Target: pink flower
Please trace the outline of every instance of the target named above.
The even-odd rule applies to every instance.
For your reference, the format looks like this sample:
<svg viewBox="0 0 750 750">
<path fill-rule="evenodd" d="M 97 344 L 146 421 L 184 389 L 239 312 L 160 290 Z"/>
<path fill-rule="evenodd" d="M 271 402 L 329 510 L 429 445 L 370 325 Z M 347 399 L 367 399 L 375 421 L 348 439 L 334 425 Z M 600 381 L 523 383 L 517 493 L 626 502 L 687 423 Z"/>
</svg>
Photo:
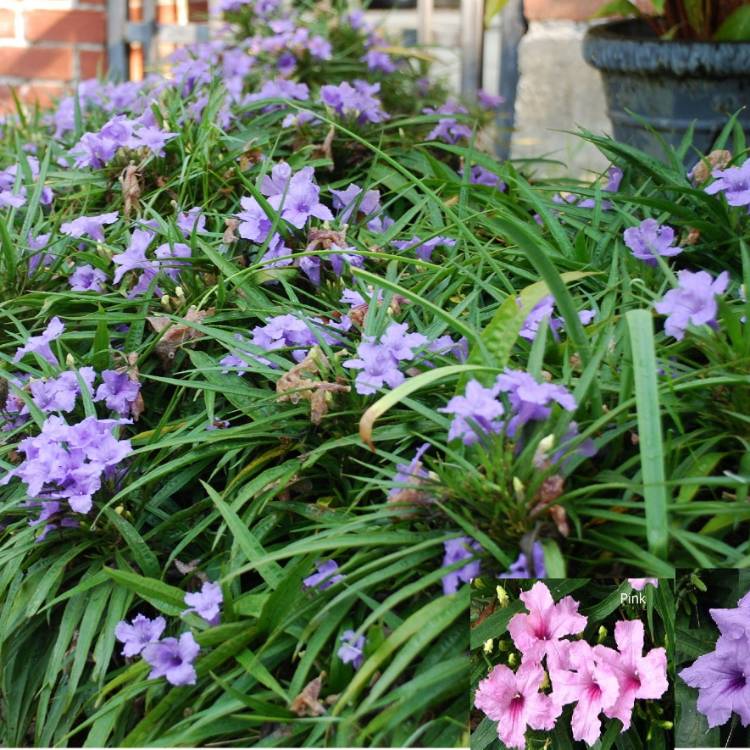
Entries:
<svg viewBox="0 0 750 750">
<path fill-rule="evenodd" d="M 504 665 L 496 665 L 486 678 L 479 683 L 473 704 L 490 719 L 497 722 L 497 730 L 500 740 L 509 748 L 525 748 L 525 734 L 527 725 L 533 729 L 552 729 L 561 711 L 561 705 L 555 702 L 549 695 L 539 692 L 539 688 L 544 678 L 544 671 L 538 663 L 524 662 L 516 673 Z"/>
<path fill-rule="evenodd" d="M 664 648 L 654 648 L 643 657 L 644 637 L 644 626 L 640 620 L 621 620 L 615 624 L 615 639 L 618 651 L 602 646 L 595 646 L 593 650 L 598 660 L 609 667 L 614 672 L 619 684 L 619 697 L 613 706 L 605 709 L 605 714 L 611 718 L 618 718 L 623 724 L 623 731 L 630 727 L 632 710 L 636 699 L 659 699 L 668 688 L 666 672 L 666 653 Z"/>
<path fill-rule="evenodd" d="M 567 668 L 562 669 L 551 667 L 550 676 L 553 687 L 553 700 L 561 705 L 578 702 L 572 714 L 573 738 L 577 741 L 583 740 L 590 746 L 596 742 L 601 733 L 601 723 L 598 715 L 603 711 L 611 711 L 616 704 L 620 691 L 618 679 L 613 669 L 601 659 L 597 658 L 596 651 L 587 643 L 583 641 L 570 642 L 567 652 Z"/>
<path fill-rule="evenodd" d="M 633 589 L 637 591 L 641 591 L 649 584 L 650 584 L 658 589 L 659 583 L 658 578 L 628 578 L 628 582 Z"/>
<path fill-rule="evenodd" d="M 568 596 L 555 603 L 547 586 L 539 581 L 529 591 L 519 594 L 530 614 L 521 613 L 514 615 L 508 625 L 508 630 L 516 646 L 522 653 L 525 661 L 540 662 L 546 654 L 549 668 L 556 668 L 559 664 L 569 643 L 559 640 L 565 636 L 578 634 L 583 631 L 587 623 L 587 617 L 578 614 L 578 603 L 572 597 Z"/>
</svg>

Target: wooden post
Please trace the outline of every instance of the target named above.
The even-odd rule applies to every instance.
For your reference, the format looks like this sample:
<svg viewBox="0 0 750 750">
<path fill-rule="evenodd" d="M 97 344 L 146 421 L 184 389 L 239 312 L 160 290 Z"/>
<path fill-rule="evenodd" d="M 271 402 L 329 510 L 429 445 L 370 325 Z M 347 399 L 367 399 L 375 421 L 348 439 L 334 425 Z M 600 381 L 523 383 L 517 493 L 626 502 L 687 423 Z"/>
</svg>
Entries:
<svg viewBox="0 0 750 750">
<path fill-rule="evenodd" d="M 124 81 L 128 79 L 128 71 L 127 44 L 125 36 L 125 31 L 128 15 L 127 0 L 107 0 L 106 10 L 107 30 L 107 48 L 109 77 L 117 81 Z"/>
<path fill-rule="evenodd" d="M 473 98 L 482 84 L 484 41 L 484 0 L 461 0 L 461 94 L 468 98 Z"/>
<path fill-rule="evenodd" d="M 431 44 L 433 41 L 433 22 L 434 0 L 417 0 L 417 40 L 418 44 Z"/>
<path fill-rule="evenodd" d="M 501 13 L 500 46 L 500 78 L 499 93 L 504 98 L 497 115 L 498 134 L 496 154 L 501 159 L 508 159 L 510 155 L 512 134 L 514 123 L 515 105 L 520 72 L 519 65 L 519 47 L 521 40 L 527 29 L 527 25 L 523 11 L 523 0 L 510 0 Z"/>
</svg>

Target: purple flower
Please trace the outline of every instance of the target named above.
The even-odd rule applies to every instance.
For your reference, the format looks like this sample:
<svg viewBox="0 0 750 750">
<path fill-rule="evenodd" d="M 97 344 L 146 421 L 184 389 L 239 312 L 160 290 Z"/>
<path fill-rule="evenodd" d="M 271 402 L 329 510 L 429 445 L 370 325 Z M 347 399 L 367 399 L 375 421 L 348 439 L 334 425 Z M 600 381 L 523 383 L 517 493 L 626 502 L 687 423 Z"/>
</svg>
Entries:
<svg viewBox="0 0 750 750">
<path fill-rule="evenodd" d="M 86 235 L 99 242 L 104 242 L 103 226 L 111 224 L 117 221 L 119 217 L 119 213 L 117 211 L 89 217 L 84 216 L 61 225 L 60 230 L 63 234 L 77 238 L 81 238 Z"/>
<path fill-rule="evenodd" d="M 123 620 L 118 623 L 115 630 L 115 636 L 117 640 L 124 644 L 122 655 L 128 657 L 138 656 L 148 644 L 158 641 L 166 626 L 166 620 L 161 616 L 152 620 L 139 613 L 130 624 Z"/>
<path fill-rule="evenodd" d="M 172 279 L 176 281 L 180 272 L 181 267 L 189 266 L 190 264 L 184 261 L 176 260 L 180 258 L 191 258 L 191 249 L 186 243 L 172 243 L 174 244 L 165 243 L 159 246 L 154 253 L 155 257 L 160 260 L 159 267 Z"/>
<path fill-rule="evenodd" d="M 104 400 L 107 408 L 116 412 L 122 417 L 126 417 L 131 414 L 133 403 L 137 400 L 141 388 L 140 383 L 131 380 L 127 373 L 110 370 L 106 370 L 101 373 L 103 382 L 97 389 L 95 401 Z"/>
<path fill-rule="evenodd" d="M 418 333 L 409 333 L 407 324 L 391 323 L 377 343 L 370 337 L 364 337 L 357 349 L 357 357 L 343 362 L 345 368 L 363 370 L 356 375 L 355 386 L 357 393 L 364 395 L 373 394 L 385 384 L 394 388 L 406 379 L 399 369 L 399 362 L 411 360 L 415 357 L 415 351 L 428 343 L 427 338 Z"/>
<path fill-rule="evenodd" d="M 148 644 L 142 652 L 143 658 L 152 668 L 148 678 L 155 679 L 164 676 L 170 684 L 177 686 L 196 684 L 197 676 L 193 663 L 201 649 L 190 632 L 180 635 L 179 641 L 175 638 L 169 638 Z"/>
<path fill-rule="evenodd" d="M 364 635 L 357 635 L 355 631 L 349 629 L 344 631 L 340 639 L 343 644 L 338 650 L 337 653 L 342 662 L 346 664 L 351 664 L 356 670 L 363 664 L 364 651 L 366 640 Z"/>
<path fill-rule="evenodd" d="M 192 612 L 197 614 L 213 626 L 218 625 L 220 620 L 220 608 L 223 601 L 223 595 L 220 585 L 214 582 L 207 581 L 202 584 L 201 591 L 185 594 L 184 601 L 190 607 L 181 614 Z"/>
<path fill-rule="evenodd" d="M 500 433 L 505 423 L 500 419 L 504 414 L 504 407 L 497 399 L 500 388 L 496 385 L 491 388 L 484 387 L 477 381 L 472 379 L 468 382 L 463 396 L 454 396 L 445 407 L 437 409 L 440 412 L 454 415 L 448 434 L 448 440 L 460 438 L 466 446 L 477 443 L 486 435 L 493 433 Z"/>
<path fill-rule="evenodd" d="M 392 499 L 397 497 L 406 490 L 419 487 L 423 480 L 429 478 L 429 473 L 423 466 L 421 459 L 424 454 L 430 447 L 429 443 L 424 443 L 417 450 L 414 457 L 409 464 L 397 464 L 395 473 L 392 480 L 394 487 L 388 491 L 388 498 Z"/>
<path fill-rule="evenodd" d="M 250 102 L 267 100 L 272 99 L 287 99 L 292 100 L 305 101 L 309 99 L 309 89 L 307 85 L 303 83 L 299 83 L 283 78 L 279 78 L 272 81 L 266 81 L 262 86 L 258 92 L 251 94 L 246 97 L 246 101 Z M 265 107 L 266 111 L 279 108 L 273 106 Z"/>
<path fill-rule="evenodd" d="M 443 576 L 442 581 L 444 595 L 450 595 L 456 593 L 460 583 L 468 583 L 480 574 L 480 562 L 473 559 L 482 549 L 479 543 L 467 536 L 465 536 L 443 542 L 445 552 L 442 567 L 446 567 L 465 560 L 469 560 L 466 565 Z"/>
<path fill-rule="evenodd" d="M 546 320 L 555 340 L 559 339 L 559 331 L 564 325 L 563 320 L 558 317 L 554 316 L 555 301 L 553 296 L 549 295 L 541 299 L 532 309 L 526 318 L 519 333 L 521 337 L 531 341 L 535 340 L 542 322 Z M 583 325 L 588 325 L 595 316 L 594 310 L 584 310 L 578 312 L 579 319 Z M 518 305 L 522 307 L 522 300 L 517 298 Z"/>
<path fill-rule="evenodd" d="M 316 561 L 315 565 L 318 571 L 303 579 L 303 586 L 306 588 L 316 588 L 320 590 L 324 590 L 338 583 L 344 579 L 343 575 L 337 573 L 339 567 L 335 560 L 332 559 L 324 561 Z"/>
<path fill-rule="evenodd" d="M 312 167 L 306 167 L 291 176 L 286 193 L 278 193 L 269 197 L 269 204 L 275 209 L 281 211 L 281 217 L 297 228 L 302 228 L 310 217 L 314 217 L 324 220 L 333 220 L 333 216 L 328 208 L 319 201 L 320 188 L 313 181 L 314 171 Z"/>
<path fill-rule="evenodd" d="M 728 204 L 732 206 L 745 206 L 750 205 L 750 158 L 740 166 L 734 166 L 723 170 L 718 168 L 711 173 L 715 180 L 705 188 L 705 192 L 710 195 L 714 195 L 720 192 L 724 194 Z"/>
<path fill-rule="evenodd" d="M 532 548 L 532 560 L 533 566 L 529 568 L 529 561 L 525 553 L 521 552 L 516 561 L 512 563 L 506 572 L 499 574 L 498 578 L 509 579 L 526 579 L 530 578 L 541 579 L 546 578 L 547 575 L 545 566 L 543 545 L 538 541 L 534 541 Z"/>
<path fill-rule="evenodd" d="M 164 148 L 167 142 L 178 136 L 178 133 L 166 132 L 157 127 L 149 126 L 145 126 L 138 129 L 130 139 L 127 145 L 131 148 L 148 148 L 156 157 L 161 157 L 165 156 Z"/>
<path fill-rule="evenodd" d="M 426 140 L 441 140 L 451 144 L 455 144 L 462 139 L 470 139 L 473 133 L 472 128 L 465 124 L 461 123 L 454 117 L 450 116 L 440 118 L 437 124 L 427 136 Z M 438 108 L 427 107 L 422 110 L 425 114 L 453 115 L 460 114 L 467 114 L 467 109 L 453 101 L 450 101 Z"/>
<path fill-rule="evenodd" d="M 496 109 L 506 100 L 502 96 L 489 93 L 481 89 L 477 91 L 477 98 L 480 105 L 481 106 L 486 109 Z"/>
<path fill-rule="evenodd" d="M 505 373 L 497 377 L 496 387 L 499 391 L 507 393 L 513 410 L 513 415 L 507 426 L 509 436 L 514 437 L 522 427 L 530 421 L 539 421 L 546 420 L 551 412 L 551 404 L 555 402 L 568 411 L 573 411 L 576 407 L 576 402 L 572 395 L 565 387 L 549 383 L 538 383 L 528 372 L 517 370 L 506 369 Z"/>
<path fill-rule="evenodd" d="M 729 282 L 728 272 L 724 271 L 714 280 L 707 271 L 694 272 L 683 270 L 678 272 L 678 287 L 667 292 L 660 302 L 655 303 L 655 311 L 668 316 L 664 326 L 666 334 L 678 340 L 683 340 L 687 326 L 708 324 L 715 327 L 718 308 L 716 296 L 725 292 Z"/>
<path fill-rule="evenodd" d="M 74 273 L 69 277 L 70 290 L 83 292 L 87 291 L 102 292 L 108 276 L 102 270 L 95 268 L 89 264 L 77 267 Z"/>
<path fill-rule="evenodd" d="M 495 188 L 502 192 L 506 190 L 507 186 L 497 174 L 479 165 L 475 165 L 471 167 L 469 182 L 472 184 L 477 184 Z M 463 169 L 460 173 L 463 174 Z"/>
<path fill-rule="evenodd" d="M 380 83 L 370 84 L 362 80 L 355 80 L 350 83 L 345 81 L 338 85 L 325 85 L 321 87 L 320 94 L 321 101 L 336 112 L 340 117 L 355 118 L 360 125 L 367 122 L 378 123 L 388 119 L 388 115 L 383 111 L 381 102 L 375 95 L 380 91 Z"/>
<path fill-rule="evenodd" d="M 14 362 L 19 362 L 24 355 L 30 353 L 34 353 L 38 354 L 50 364 L 57 365 L 58 362 L 56 357 L 51 350 L 50 343 L 60 337 L 64 330 L 64 325 L 58 316 L 54 316 L 43 333 L 37 336 L 33 336 L 29 338 L 25 345 L 17 349 L 13 359 Z"/>
<path fill-rule="evenodd" d="M 631 250 L 635 258 L 646 262 L 652 265 L 656 265 L 656 256 L 671 257 L 680 254 L 683 249 L 674 245 L 675 237 L 674 229 L 666 225 L 661 225 L 654 219 L 650 218 L 645 220 L 637 227 L 630 227 L 624 231 L 624 242 Z"/>
<path fill-rule="evenodd" d="M 729 721 L 733 713 L 737 713 L 744 727 L 750 724 L 750 642 L 745 638 L 737 640 L 730 640 L 720 636 L 713 651 L 701 656 L 690 666 L 680 671 L 679 676 L 690 686 L 698 689 L 697 710 L 707 718 L 709 727 L 721 726 Z"/>
<path fill-rule="evenodd" d="M 383 51 L 375 49 L 371 49 L 360 59 L 367 64 L 369 71 L 379 71 L 385 73 L 394 73 L 398 68 L 391 58 L 390 55 Z"/>
<path fill-rule="evenodd" d="M 366 218 L 380 209 L 380 194 L 378 190 L 369 190 L 364 193 L 362 188 L 353 183 L 343 190 L 330 189 L 333 196 L 333 208 L 339 211 L 339 218 L 342 223 L 348 223 L 354 211 Z"/>
<path fill-rule="evenodd" d="M 74 409 L 76 399 L 80 392 L 80 388 L 76 371 L 66 371 L 56 378 L 37 380 L 31 380 L 29 385 L 33 400 L 36 406 L 45 413 L 54 411 L 69 412 Z M 96 373 L 92 367 L 83 367 L 77 372 L 90 394 Z"/>
<path fill-rule="evenodd" d="M 130 242 L 126 250 L 118 254 L 113 257 L 113 263 L 118 266 L 113 279 L 113 284 L 118 284 L 126 273 L 133 270 L 144 269 L 148 269 L 153 267 L 153 261 L 146 258 L 145 252 L 154 236 L 153 232 L 149 229 L 135 229 L 132 234 Z"/>
<path fill-rule="evenodd" d="M 34 497 L 44 496 L 53 499 L 66 499 L 72 511 L 86 514 L 92 507 L 92 495 L 100 489 L 103 477 L 109 473 L 127 456 L 133 451 L 129 440 L 118 441 L 112 434 L 112 427 L 120 422 L 116 420 L 100 420 L 95 417 L 88 417 L 78 424 L 68 425 L 61 416 L 52 415 L 44 421 L 39 435 L 23 439 L 18 446 L 18 451 L 26 458 L 0 480 L 0 486 L 6 484 L 14 477 L 18 477 L 26 486 L 27 495 Z"/>
<path fill-rule="evenodd" d="M 179 213 L 177 217 L 177 226 L 183 234 L 186 239 L 190 237 L 194 231 L 197 234 L 206 234 L 206 218 L 200 207 L 194 207 L 188 211 Z"/>
<path fill-rule="evenodd" d="M 254 197 L 243 197 L 240 201 L 243 210 L 236 215 L 240 222 L 238 229 L 239 235 L 244 238 L 260 244 L 266 240 L 274 223 Z"/>
<path fill-rule="evenodd" d="M 410 240 L 395 240 L 391 242 L 393 246 L 402 251 L 407 250 L 414 250 L 415 254 L 419 259 L 429 262 L 434 251 L 438 246 L 449 247 L 455 246 L 456 240 L 448 237 L 440 236 L 436 236 L 428 240 L 422 240 L 416 235 Z"/>
</svg>

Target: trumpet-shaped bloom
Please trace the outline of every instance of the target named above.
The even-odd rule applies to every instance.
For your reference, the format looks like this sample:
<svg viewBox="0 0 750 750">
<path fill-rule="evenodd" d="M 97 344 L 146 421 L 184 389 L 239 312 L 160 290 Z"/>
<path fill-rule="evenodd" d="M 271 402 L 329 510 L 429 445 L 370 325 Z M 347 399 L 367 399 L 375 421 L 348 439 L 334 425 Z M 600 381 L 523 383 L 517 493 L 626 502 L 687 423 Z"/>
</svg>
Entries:
<svg viewBox="0 0 750 750">
<path fill-rule="evenodd" d="M 324 590 L 343 580 L 344 576 L 337 573 L 339 566 L 335 560 L 330 559 L 325 561 L 316 561 L 315 566 L 318 571 L 303 579 L 303 586 L 306 588 L 316 588 L 320 590 Z"/>
<path fill-rule="evenodd" d="M 725 169 L 716 169 L 711 173 L 715 180 L 704 189 L 706 193 L 712 195 L 720 192 L 724 194 L 728 204 L 732 206 L 745 206 L 750 205 L 750 158 L 741 165 L 729 167 Z"/>
<path fill-rule="evenodd" d="M 123 620 L 118 623 L 115 630 L 115 638 L 123 644 L 122 656 L 131 657 L 139 655 L 148 644 L 159 640 L 166 626 L 166 620 L 161 616 L 152 620 L 141 614 L 137 614 L 130 624 Z"/>
<path fill-rule="evenodd" d="M 546 654 L 548 661 L 548 665 L 551 669 L 562 663 L 568 643 L 560 640 L 569 635 L 576 635 L 584 630 L 588 618 L 578 613 L 578 602 L 568 595 L 555 603 L 547 586 L 539 580 L 530 590 L 521 593 L 520 597 L 528 609 L 528 613 L 519 613 L 513 616 L 508 625 L 508 630 L 516 646 L 522 653 L 525 660 L 540 662 Z"/>
<path fill-rule="evenodd" d="M 144 660 L 151 665 L 152 669 L 149 675 L 150 680 L 164 676 L 171 685 L 178 686 L 196 684 L 197 676 L 193 663 L 201 650 L 190 631 L 181 635 L 179 639 L 170 638 L 147 644 L 142 653 Z"/>
<path fill-rule="evenodd" d="M 565 387 L 549 383 L 538 383 L 533 376 L 524 371 L 506 369 L 504 373 L 496 379 L 496 388 L 502 392 L 507 392 L 513 411 L 513 415 L 508 423 L 508 433 L 512 438 L 529 421 L 545 420 L 551 415 L 551 403 L 555 402 L 568 411 L 573 411 L 576 407 L 576 402 L 572 395 Z"/>
<path fill-rule="evenodd" d="M 689 667 L 681 670 L 678 675 L 690 686 L 699 690 L 697 710 L 706 716 L 709 727 L 721 726 L 729 721 L 733 712 L 738 714 L 744 727 L 750 724 L 750 644 L 746 638 L 731 641 L 723 636 L 717 641 L 715 650 L 701 656 Z"/>
<path fill-rule="evenodd" d="M 64 325 L 58 316 L 54 316 L 42 334 L 30 337 L 24 346 L 18 348 L 14 356 L 13 361 L 18 363 L 25 354 L 32 353 L 38 354 L 49 363 L 54 365 L 58 364 L 57 358 L 51 350 L 50 343 L 60 337 L 64 330 Z"/>
<path fill-rule="evenodd" d="M 675 239 L 675 231 L 667 225 L 661 225 L 654 219 L 650 218 L 645 220 L 637 227 L 629 227 L 624 232 L 624 241 L 626 245 L 633 253 L 634 257 L 652 265 L 657 265 L 656 256 L 669 257 L 676 256 L 684 250 L 680 247 L 674 245 Z"/>
<path fill-rule="evenodd" d="M 529 560 L 524 552 L 520 553 L 516 561 L 512 563 L 508 570 L 497 577 L 502 578 L 546 578 L 546 571 L 544 557 L 544 550 L 541 542 L 535 541 L 532 548 L 532 554 L 533 570 L 529 566 Z"/>
<path fill-rule="evenodd" d="M 601 722 L 598 716 L 603 712 L 612 711 L 620 694 L 620 689 L 617 676 L 612 668 L 596 656 L 594 649 L 584 641 L 568 642 L 566 658 L 566 668 L 550 667 L 550 676 L 553 687 L 553 699 L 563 705 L 576 702 L 572 717 L 573 738 L 578 741 L 584 740 L 589 746 L 594 745 L 601 735 Z"/>
<path fill-rule="evenodd" d="M 337 653 L 342 662 L 350 664 L 357 670 L 362 664 L 364 659 L 364 651 L 366 640 L 364 635 L 357 635 L 355 631 L 349 629 L 344 631 L 340 639 L 342 643 Z"/>
<path fill-rule="evenodd" d="M 220 617 L 220 609 L 223 602 L 223 595 L 220 585 L 214 582 L 207 581 L 203 583 L 200 591 L 185 594 L 184 601 L 190 607 L 182 613 L 194 612 L 212 625 L 218 625 Z"/>
<path fill-rule="evenodd" d="M 115 211 L 95 216 L 83 216 L 61 225 L 60 230 L 62 233 L 75 238 L 80 238 L 87 236 L 96 241 L 103 242 L 104 238 L 103 227 L 117 221 L 119 217 L 119 213 Z"/>
<path fill-rule="evenodd" d="M 662 300 L 655 304 L 656 311 L 668 316 L 664 327 L 666 334 L 682 341 L 688 325 L 708 325 L 715 326 L 718 308 L 716 297 L 725 291 L 729 282 L 729 274 L 725 270 L 714 280 L 707 271 L 694 272 L 683 270 L 678 272 L 678 287 L 667 292 Z"/>
<path fill-rule="evenodd" d="M 666 670 L 666 652 L 664 648 L 654 648 L 643 656 L 644 638 L 644 626 L 640 620 L 621 620 L 615 624 L 615 640 L 618 651 L 599 645 L 594 647 L 595 656 L 601 664 L 608 666 L 614 672 L 619 684 L 619 696 L 612 706 L 605 708 L 605 714 L 611 718 L 617 718 L 622 722 L 624 731 L 630 727 L 632 711 L 636 699 L 658 699 L 668 690 L 668 684 Z"/>
<path fill-rule="evenodd" d="M 445 552 L 442 566 L 446 567 L 464 560 L 469 561 L 463 567 L 448 573 L 442 578 L 443 591 L 447 595 L 455 594 L 461 582 L 468 583 L 479 575 L 480 569 L 480 561 L 473 559 L 482 548 L 479 543 L 469 537 L 465 536 L 443 542 Z"/>
<path fill-rule="evenodd" d="M 437 411 L 454 415 L 449 429 L 448 440 L 460 438 L 466 446 L 475 444 L 488 434 L 502 432 L 504 422 L 500 419 L 504 413 L 504 406 L 496 399 L 499 389 L 495 386 L 491 388 L 484 387 L 477 380 L 472 380 L 467 383 L 464 396 L 453 396 L 446 406 Z"/>
<path fill-rule="evenodd" d="M 496 665 L 485 679 L 480 681 L 474 699 L 474 705 L 493 721 L 497 722 L 497 731 L 500 739 L 506 747 L 522 750 L 526 747 L 525 734 L 528 727 L 539 730 L 552 729 L 557 718 L 561 712 L 561 705 L 550 696 L 542 693 L 539 689 L 544 679 L 544 671 L 540 665 L 532 662 L 524 662 L 515 673 L 505 665 Z"/>
</svg>

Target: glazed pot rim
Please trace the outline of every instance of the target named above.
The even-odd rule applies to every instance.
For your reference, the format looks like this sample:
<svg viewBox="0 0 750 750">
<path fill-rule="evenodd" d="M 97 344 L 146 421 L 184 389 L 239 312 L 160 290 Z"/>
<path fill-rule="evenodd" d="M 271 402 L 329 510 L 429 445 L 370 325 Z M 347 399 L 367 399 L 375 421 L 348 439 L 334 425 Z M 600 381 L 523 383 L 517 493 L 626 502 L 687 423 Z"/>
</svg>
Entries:
<svg viewBox="0 0 750 750">
<path fill-rule="evenodd" d="M 658 39 L 646 23 L 637 19 L 627 19 L 595 24 L 588 29 L 583 42 L 583 56 L 588 63 L 601 70 L 623 73 L 652 74 L 659 73 L 674 77 L 703 77 L 707 78 L 750 77 L 750 42 L 727 42 L 668 40 Z"/>
</svg>

